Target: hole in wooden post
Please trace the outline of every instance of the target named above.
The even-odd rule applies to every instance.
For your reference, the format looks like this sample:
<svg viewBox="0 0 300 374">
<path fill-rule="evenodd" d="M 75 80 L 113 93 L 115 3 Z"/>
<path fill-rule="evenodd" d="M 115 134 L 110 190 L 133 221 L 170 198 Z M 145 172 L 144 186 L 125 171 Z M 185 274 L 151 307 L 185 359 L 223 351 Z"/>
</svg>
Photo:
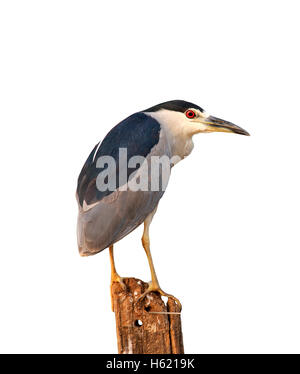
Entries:
<svg viewBox="0 0 300 374">
<path fill-rule="evenodd" d="M 149 312 L 151 309 L 151 307 L 150 306 L 146 306 L 145 309 L 145 311 Z"/>
<path fill-rule="evenodd" d="M 134 324 L 136 327 L 141 327 L 143 324 L 141 320 L 136 320 Z"/>
</svg>

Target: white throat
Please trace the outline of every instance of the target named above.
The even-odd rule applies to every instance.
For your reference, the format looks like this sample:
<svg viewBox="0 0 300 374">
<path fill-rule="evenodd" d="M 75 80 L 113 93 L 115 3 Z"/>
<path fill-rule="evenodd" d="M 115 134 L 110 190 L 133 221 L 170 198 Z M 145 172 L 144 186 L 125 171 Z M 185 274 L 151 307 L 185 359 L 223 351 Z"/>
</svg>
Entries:
<svg viewBox="0 0 300 374">
<path fill-rule="evenodd" d="M 171 148 L 172 156 L 178 156 L 182 159 L 187 156 L 192 152 L 194 145 L 192 139 L 193 134 L 192 133 L 191 128 L 185 121 L 185 117 L 184 113 L 177 112 L 164 109 L 162 109 L 156 112 L 146 112 L 146 114 L 152 117 L 157 120 L 166 134 L 168 140 Z"/>
</svg>

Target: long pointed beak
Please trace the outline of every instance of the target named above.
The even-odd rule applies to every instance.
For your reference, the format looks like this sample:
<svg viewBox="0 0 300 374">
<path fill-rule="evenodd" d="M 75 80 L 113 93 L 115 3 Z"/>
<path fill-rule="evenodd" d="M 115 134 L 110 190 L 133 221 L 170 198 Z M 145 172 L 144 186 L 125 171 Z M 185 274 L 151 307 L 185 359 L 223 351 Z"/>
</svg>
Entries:
<svg viewBox="0 0 300 374">
<path fill-rule="evenodd" d="M 213 116 L 208 116 L 203 122 L 207 127 L 208 130 L 212 132 L 229 132 L 243 135 L 250 136 L 250 135 L 247 131 L 236 125 L 232 123 Z"/>
</svg>

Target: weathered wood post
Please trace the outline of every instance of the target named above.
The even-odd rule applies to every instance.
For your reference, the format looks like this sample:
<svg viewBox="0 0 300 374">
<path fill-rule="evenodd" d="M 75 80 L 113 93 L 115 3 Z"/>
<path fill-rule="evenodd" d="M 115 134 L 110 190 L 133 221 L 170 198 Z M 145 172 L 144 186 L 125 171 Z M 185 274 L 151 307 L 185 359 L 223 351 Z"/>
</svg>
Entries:
<svg viewBox="0 0 300 374">
<path fill-rule="evenodd" d="M 170 298 L 166 306 L 164 302 L 158 294 L 153 292 L 146 296 L 143 300 L 137 301 L 139 297 L 147 288 L 148 284 L 136 278 L 125 278 L 126 290 L 125 292 L 118 283 L 113 283 L 111 290 L 116 321 L 116 325 L 118 346 L 118 352 L 122 354 L 184 354 L 182 331 L 181 326 L 181 318 L 178 305 Z"/>
</svg>

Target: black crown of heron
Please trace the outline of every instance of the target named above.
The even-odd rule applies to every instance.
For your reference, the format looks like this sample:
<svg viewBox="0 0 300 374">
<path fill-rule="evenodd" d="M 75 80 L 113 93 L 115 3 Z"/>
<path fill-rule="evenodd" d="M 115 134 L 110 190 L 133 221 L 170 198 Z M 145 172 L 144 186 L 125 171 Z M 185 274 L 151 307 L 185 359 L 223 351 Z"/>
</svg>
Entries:
<svg viewBox="0 0 300 374">
<path fill-rule="evenodd" d="M 77 197 L 79 210 L 77 230 L 79 253 L 83 256 L 93 255 L 109 247 L 111 266 L 111 282 L 119 282 L 125 290 L 123 278 L 118 275 L 115 266 L 112 246 L 143 223 L 144 229 L 142 237 L 142 244 L 147 256 L 151 273 L 151 280 L 146 291 L 140 298 L 153 291 L 165 296 L 172 298 L 181 306 L 179 300 L 163 291 L 159 284 L 151 256 L 149 229 L 152 220 L 157 210 L 158 204 L 164 193 L 165 188 L 132 190 L 129 185 L 133 179 L 138 176 L 143 166 L 139 163 L 129 162 L 137 157 L 142 157 L 145 165 L 149 165 L 148 174 L 149 180 L 154 177 L 150 172 L 151 159 L 165 157 L 176 162 L 171 163 L 171 167 L 191 153 L 193 149 L 193 136 L 200 133 L 221 132 L 249 135 L 247 131 L 232 123 L 207 114 L 202 108 L 195 104 L 181 100 L 174 100 L 156 105 L 148 109 L 133 114 L 116 125 L 106 136 L 103 141 L 96 144 L 86 161 L 78 178 Z M 97 184 L 97 177 L 106 170 L 105 164 L 99 164 L 99 160 L 109 158 L 114 160 L 115 183 L 113 189 L 98 189 Z M 126 162 L 121 162 L 119 157 L 121 149 L 126 149 Z M 117 176 L 126 168 L 125 179 Z M 161 168 L 155 178 L 162 178 L 162 172 Z M 155 184 L 161 186 L 161 182 Z"/>
</svg>

